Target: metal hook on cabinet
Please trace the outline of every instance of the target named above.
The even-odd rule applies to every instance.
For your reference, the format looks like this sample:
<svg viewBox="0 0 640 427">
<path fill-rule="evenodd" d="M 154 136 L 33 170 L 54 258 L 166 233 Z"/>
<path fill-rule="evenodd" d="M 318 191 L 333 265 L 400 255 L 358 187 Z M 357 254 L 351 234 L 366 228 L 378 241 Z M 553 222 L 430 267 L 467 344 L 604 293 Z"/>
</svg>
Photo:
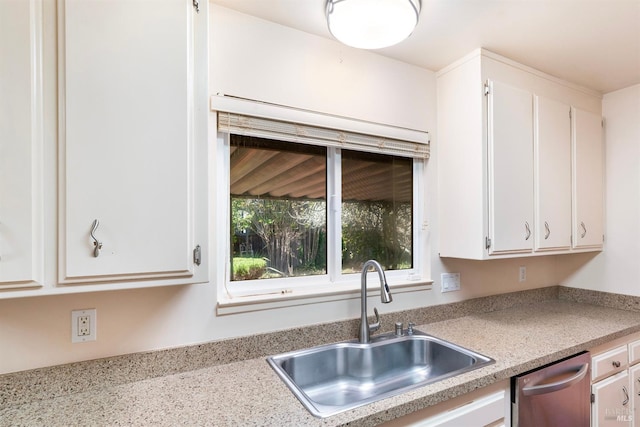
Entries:
<svg viewBox="0 0 640 427">
<path fill-rule="evenodd" d="M 99 225 L 99 220 L 95 219 L 92 224 L 92 229 L 91 227 L 90 235 L 93 240 L 94 250 L 94 257 L 98 257 L 100 255 L 100 251 L 102 248 L 103 244 L 97 238 L 94 233 L 97 229 Z"/>
<path fill-rule="evenodd" d="M 587 232 L 586 226 L 585 226 L 584 222 L 581 222 L 580 224 L 582 231 L 580 234 L 580 237 L 583 238 L 584 238 Z"/>
</svg>

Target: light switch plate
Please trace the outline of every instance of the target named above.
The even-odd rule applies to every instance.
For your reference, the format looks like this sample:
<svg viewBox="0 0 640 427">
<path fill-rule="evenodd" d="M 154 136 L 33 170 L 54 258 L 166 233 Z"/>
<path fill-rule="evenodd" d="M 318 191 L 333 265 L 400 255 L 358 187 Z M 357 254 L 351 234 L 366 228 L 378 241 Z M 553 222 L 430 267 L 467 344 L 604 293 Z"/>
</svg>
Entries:
<svg viewBox="0 0 640 427">
<path fill-rule="evenodd" d="M 456 291 L 460 290 L 460 273 L 441 273 L 441 292 L 447 292 Z"/>
</svg>

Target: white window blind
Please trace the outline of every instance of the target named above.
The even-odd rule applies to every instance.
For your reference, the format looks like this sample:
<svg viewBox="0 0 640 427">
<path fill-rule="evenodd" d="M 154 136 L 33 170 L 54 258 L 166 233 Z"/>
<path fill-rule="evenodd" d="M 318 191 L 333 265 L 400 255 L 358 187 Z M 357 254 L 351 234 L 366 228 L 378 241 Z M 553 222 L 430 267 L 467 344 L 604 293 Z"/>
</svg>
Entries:
<svg viewBox="0 0 640 427">
<path fill-rule="evenodd" d="M 213 96 L 212 101 L 212 110 L 217 111 L 217 131 L 243 135 L 347 149 L 423 159 L 429 158 L 428 133 L 327 115 L 270 104 L 224 96 Z M 395 135 L 407 136 L 412 141 L 392 137 Z M 361 130 L 369 131 L 371 133 L 359 132 Z"/>
</svg>

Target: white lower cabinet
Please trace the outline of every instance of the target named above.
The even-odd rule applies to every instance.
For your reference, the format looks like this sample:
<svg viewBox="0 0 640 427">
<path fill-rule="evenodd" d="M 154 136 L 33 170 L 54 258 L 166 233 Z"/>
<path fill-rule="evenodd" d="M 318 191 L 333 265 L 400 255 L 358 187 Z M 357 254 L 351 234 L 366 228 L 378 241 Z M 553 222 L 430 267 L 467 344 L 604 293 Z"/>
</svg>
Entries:
<svg viewBox="0 0 640 427">
<path fill-rule="evenodd" d="M 486 397 L 471 401 L 464 406 L 410 425 L 418 427 L 419 426 L 455 427 L 476 425 L 479 426 L 495 426 L 504 425 L 504 420 L 505 416 L 504 409 L 505 392 L 498 392 Z"/>
<path fill-rule="evenodd" d="M 592 387 L 593 402 L 592 409 L 592 426 L 631 426 L 632 414 L 632 403 L 630 398 L 629 379 L 629 374 L 626 370 L 593 384 Z"/>
<path fill-rule="evenodd" d="M 509 381 L 504 381 L 499 383 L 450 400 L 429 408 L 424 409 L 383 424 L 386 427 L 478 427 L 487 427 L 510 426 L 510 414 Z"/>
<path fill-rule="evenodd" d="M 592 418 L 591 423 L 592 427 L 640 426 L 640 417 L 635 414 L 640 411 L 640 365 L 637 354 L 637 350 L 640 345 L 640 340 L 635 337 L 624 342 L 617 341 L 614 346 L 602 348 L 592 353 Z"/>
<path fill-rule="evenodd" d="M 629 380 L 631 383 L 630 391 L 631 393 L 633 424 L 634 427 L 640 427 L 640 364 L 638 364 L 629 369 Z"/>
</svg>

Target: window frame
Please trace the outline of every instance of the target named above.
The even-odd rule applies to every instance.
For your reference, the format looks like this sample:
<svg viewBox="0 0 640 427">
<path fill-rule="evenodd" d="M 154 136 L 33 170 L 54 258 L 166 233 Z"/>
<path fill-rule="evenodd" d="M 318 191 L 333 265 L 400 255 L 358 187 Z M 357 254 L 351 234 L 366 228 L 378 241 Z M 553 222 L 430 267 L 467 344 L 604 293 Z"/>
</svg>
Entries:
<svg viewBox="0 0 640 427">
<path fill-rule="evenodd" d="M 341 149 L 327 146 L 327 274 L 319 275 L 237 281 L 230 281 L 230 264 L 230 164 L 229 158 L 231 134 L 221 132 L 217 134 L 216 145 L 218 181 L 215 186 L 217 195 L 216 210 L 220 218 L 215 230 L 224 232 L 225 239 L 218 238 L 212 239 L 218 246 L 217 254 L 225 254 L 222 300 L 232 300 L 240 298 L 258 298 L 263 297 L 272 298 L 277 295 L 292 296 L 307 294 L 320 294 L 360 288 L 360 273 L 343 274 L 341 248 L 342 233 L 341 220 L 341 153 Z M 412 269 L 386 270 L 385 274 L 392 289 L 395 282 L 406 283 L 424 280 L 423 251 L 425 245 L 423 228 L 425 199 L 424 184 L 425 178 L 425 160 L 413 158 L 413 232 Z"/>
<path fill-rule="evenodd" d="M 327 231 L 338 244 L 327 243 L 327 274 L 302 277 L 230 282 L 230 167 L 229 150 L 231 133 L 240 133 L 219 130 L 218 111 L 326 128 L 378 136 L 383 143 L 387 139 L 411 142 L 426 146 L 426 156 L 413 158 L 413 269 L 385 271 L 391 289 L 396 293 L 422 291 L 431 289 L 429 248 L 427 218 L 427 164 L 430 138 L 427 132 L 336 116 L 222 95 L 213 95 L 211 101 L 210 131 L 214 145 L 209 152 L 212 191 L 210 201 L 213 236 L 210 257 L 213 267 L 213 279 L 217 292 L 217 313 L 221 315 L 238 313 L 296 305 L 359 298 L 360 286 L 360 273 L 341 274 L 341 199 L 336 198 L 336 187 L 341 188 L 341 174 L 337 174 L 341 166 L 340 151 L 327 149 L 327 173 L 339 178 L 327 181 Z M 369 280 L 370 295 L 375 296 L 379 290 L 376 281 Z M 246 290 L 228 289 L 231 282 L 236 287 L 240 282 Z M 272 138 L 277 140 L 307 143 L 293 138 Z M 259 288 L 249 286 L 246 282 L 254 282 Z M 361 149 L 365 151 L 377 152 L 374 149 Z M 264 286 L 268 282 L 269 290 Z"/>
</svg>

